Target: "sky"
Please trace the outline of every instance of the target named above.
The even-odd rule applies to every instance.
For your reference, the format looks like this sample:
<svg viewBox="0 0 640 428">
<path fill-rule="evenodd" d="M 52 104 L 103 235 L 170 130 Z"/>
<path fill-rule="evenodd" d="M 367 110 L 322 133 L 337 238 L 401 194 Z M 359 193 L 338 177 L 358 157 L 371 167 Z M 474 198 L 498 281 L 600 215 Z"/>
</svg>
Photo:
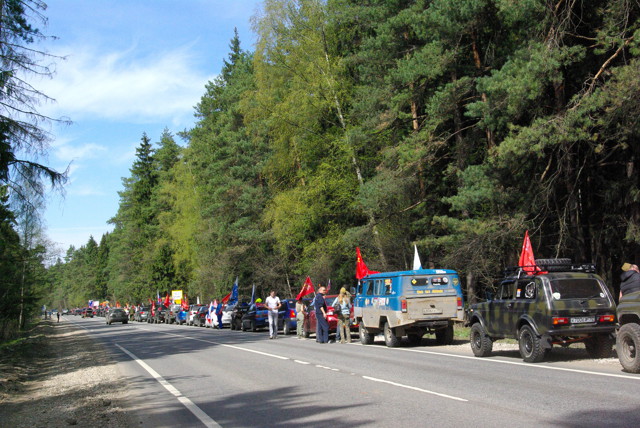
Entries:
<svg viewBox="0 0 640 428">
<path fill-rule="evenodd" d="M 168 129 L 179 144 L 184 144 L 176 134 L 195 125 L 194 108 L 204 93 L 206 83 L 214 79 L 228 57 L 230 41 L 237 27 L 243 50 L 253 50 L 255 37 L 251 30 L 250 18 L 258 11 L 260 0 L 46 0 L 48 25 L 40 30 L 46 35 L 56 37 L 36 46 L 49 53 L 66 59 L 55 61 L 55 77 L 34 82 L 34 86 L 56 102 L 40 105 L 40 112 L 54 118 L 68 118 L 73 124 L 66 126 L 53 123 L 50 129 L 53 136 L 48 159 L 43 162 L 59 171 L 69 170 L 69 181 L 63 195 L 51 193 L 44 217 L 47 236 L 63 253 L 72 245 L 76 248 L 86 244 L 91 236 L 99 243 L 103 234 L 113 228 L 107 221 L 117 213 L 123 178 L 128 176 L 144 132 L 154 144 L 158 142 L 164 129 Z"/>
</svg>

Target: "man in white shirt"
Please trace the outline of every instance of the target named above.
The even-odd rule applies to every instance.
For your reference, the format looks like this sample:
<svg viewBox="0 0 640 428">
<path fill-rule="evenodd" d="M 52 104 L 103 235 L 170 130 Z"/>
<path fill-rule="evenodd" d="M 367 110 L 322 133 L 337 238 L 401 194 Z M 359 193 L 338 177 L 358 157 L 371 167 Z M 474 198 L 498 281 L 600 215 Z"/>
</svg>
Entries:
<svg viewBox="0 0 640 428">
<path fill-rule="evenodd" d="M 278 327 L 278 312 L 281 305 L 280 299 L 276 295 L 276 293 L 273 289 L 265 300 L 265 303 L 268 309 L 268 317 L 270 333 L 270 339 L 275 339 L 277 335 Z"/>
</svg>

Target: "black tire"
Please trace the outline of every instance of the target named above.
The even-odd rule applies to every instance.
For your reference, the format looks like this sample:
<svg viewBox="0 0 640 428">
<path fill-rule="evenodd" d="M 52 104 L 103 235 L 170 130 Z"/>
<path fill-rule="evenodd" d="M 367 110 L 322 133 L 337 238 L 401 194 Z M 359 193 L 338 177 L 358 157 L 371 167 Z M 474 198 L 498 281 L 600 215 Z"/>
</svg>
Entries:
<svg viewBox="0 0 640 428">
<path fill-rule="evenodd" d="M 620 327 L 617 336 L 616 348 L 619 360 L 625 371 L 632 373 L 640 373 L 640 325 L 633 323 L 629 323 Z"/>
<path fill-rule="evenodd" d="M 246 327 L 244 322 L 242 322 L 241 326 L 241 330 L 244 332 L 248 331 L 248 328 Z"/>
<path fill-rule="evenodd" d="M 614 343 L 613 340 L 609 334 L 598 334 L 584 341 L 585 347 L 590 357 L 594 359 L 607 358 L 612 357 L 612 351 Z"/>
<path fill-rule="evenodd" d="M 123 324 L 128 324 L 128 321 L 123 321 Z"/>
<path fill-rule="evenodd" d="M 470 343 L 473 354 L 477 357 L 489 357 L 492 351 L 493 342 L 491 338 L 487 335 L 484 328 L 480 322 L 475 322 L 472 326 L 470 330 Z"/>
<path fill-rule="evenodd" d="M 250 323 L 250 328 L 252 332 L 256 332 L 257 330 L 256 324 L 254 319 Z"/>
<path fill-rule="evenodd" d="M 569 258 L 559 258 L 555 259 L 536 259 L 535 262 L 538 267 L 544 271 L 553 272 L 560 271 L 564 271 L 568 269 L 572 264 L 572 260 Z"/>
<path fill-rule="evenodd" d="M 230 325 L 230 330 L 236 330 L 236 325 L 234 320 L 231 320 Z"/>
<path fill-rule="evenodd" d="M 384 328 L 383 332 L 386 346 L 389 347 L 396 347 L 400 346 L 401 338 L 396 335 L 394 329 L 390 327 L 389 323 L 385 322 Z"/>
<path fill-rule="evenodd" d="M 359 330 L 359 335 L 361 344 L 366 345 L 368 345 L 373 344 L 374 340 L 374 335 L 368 332 L 366 328 L 363 326 L 361 322 L 360 321 Z"/>
<path fill-rule="evenodd" d="M 545 357 L 546 353 L 542 346 L 542 342 L 535 332 L 532 327 L 526 324 L 521 327 L 518 336 L 519 347 L 520 353 L 524 361 L 531 363 L 540 362 Z"/>
<path fill-rule="evenodd" d="M 291 334 L 290 320 L 286 319 L 284 321 L 283 329 L 283 333 L 284 335 L 288 335 Z"/>
<path fill-rule="evenodd" d="M 436 343 L 439 345 L 452 345 L 454 338 L 454 333 L 453 324 L 450 322 L 446 328 L 442 329 L 436 330 L 435 334 L 436 338 Z"/>
</svg>

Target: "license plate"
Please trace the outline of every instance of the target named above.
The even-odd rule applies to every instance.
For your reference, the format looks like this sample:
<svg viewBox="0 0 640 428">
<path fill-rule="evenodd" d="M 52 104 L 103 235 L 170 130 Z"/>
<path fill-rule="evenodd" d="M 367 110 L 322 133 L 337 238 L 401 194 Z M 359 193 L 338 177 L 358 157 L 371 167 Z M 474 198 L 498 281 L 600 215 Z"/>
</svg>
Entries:
<svg viewBox="0 0 640 428">
<path fill-rule="evenodd" d="M 588 323 L 592 323 L 595 322 L 595 317 L 571 317 L 570 320 L 572 324 Z"/>
<path fill-rule="evenodd" d="M 442 313 L 442 310 L 437 308 L 423 308 L 423 314 L 438 314 Z"/>
</svg>

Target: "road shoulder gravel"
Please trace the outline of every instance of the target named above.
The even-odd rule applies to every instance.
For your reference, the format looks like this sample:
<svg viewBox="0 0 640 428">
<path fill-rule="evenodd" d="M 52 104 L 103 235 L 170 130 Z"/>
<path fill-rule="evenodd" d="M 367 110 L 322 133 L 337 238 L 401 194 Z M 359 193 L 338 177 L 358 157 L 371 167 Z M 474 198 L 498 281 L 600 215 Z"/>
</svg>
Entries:
<svg viewBox="0 0 640 428">
<path fill-rule="evenodd" d="M 127 399 L 126 380 L 122 378 L 117 366 L 101 345 L 92 340 L 85 330 L 63 319 L 59 323 L 51 320 L 42 320 L 29 337 L 12 352 L 11 348 L 0 357 L 0 418 L 3 426 L 20 427 L 61 427 L 76 426 L 125 427 L 138 426 L 140 422 L 123 407 Z"/>
</svg>

